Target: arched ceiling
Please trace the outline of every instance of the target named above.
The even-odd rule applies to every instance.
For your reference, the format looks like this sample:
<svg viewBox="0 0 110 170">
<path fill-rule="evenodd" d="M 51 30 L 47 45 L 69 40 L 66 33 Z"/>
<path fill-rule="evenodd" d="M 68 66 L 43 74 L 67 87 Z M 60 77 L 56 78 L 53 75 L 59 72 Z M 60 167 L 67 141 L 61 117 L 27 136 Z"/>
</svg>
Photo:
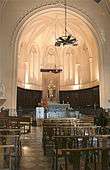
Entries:
<svg viewBox="0 0 110 170">
<path fill-rule="evenodd" d="M 106 4 L 108 8 L 107 9 L 110 15 L 110 0 L 105 0 Z"/>
<path fill-rule="evenodd" d="M 55 47 L 55 39 L 60 36 L 64 35 L 64 26 L 65 28 L 64 21 L 64 10 L 60 8 L 54 8 L 47 10 L 43 11 L 39 16 L 39 14 L 34 17 L 26 23 L 22 31 L 21 36 L 19 41 L 18 56 L 18 86 L 25 88 L 41 90 L 42 88 L 42 74 L 40 71 L 40 67 L 47 68 L 53 68 L 55 65 L 64 69 L 60 76 L 60 90 L 72 90 L 91 87 L 97 85 L 99 80 L 98 65 L 98 51 L 97 42 L 95 38 L 93 33 L 88 25 L 83 18 L 79 16 L 75 13 L 71 11 L 68 11 L 67 20 L 67 28 L 68 32 L 76 37 L 78 41 L 78 46 Z"/>
</svg>

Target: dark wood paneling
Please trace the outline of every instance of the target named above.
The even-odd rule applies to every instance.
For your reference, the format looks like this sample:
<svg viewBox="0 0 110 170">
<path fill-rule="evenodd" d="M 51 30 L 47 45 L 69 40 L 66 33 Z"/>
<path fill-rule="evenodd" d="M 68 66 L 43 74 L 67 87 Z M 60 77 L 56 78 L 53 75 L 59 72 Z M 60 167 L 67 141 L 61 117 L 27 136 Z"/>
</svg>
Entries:
<svg viewBox="0 0 110 170">
<path fill-rule="evenodd" d="M 38 104 L 40 101 L 41 103 L 42 91 L 32 90 L 23 89 L 18 87 L 17 90 L 17 108 L 21 107 L 22 108 L 30 108 L 28 109 L 33 108 L 34 108 L 39 105 Z"/>
<path fill-rule="evenodd" d="M 64 100 L 65 103 L 69 102 L 71 105 L 71 107 L 81 107 L 94 106 L 95 103 L 98 107 L 99 105 L 99 86 L 96 87 L 87 89 L 72 91 L 60 91 L 60 101 L 62 104 Z"/>
<path fill-rule="evenodd" d="M 80 90 L 72 91 L 60 91 L 59 98 L 60 96 L 60 101 L 62 104 L 64 100 L 65 103 L 69 102 L 72 108 L 73 107 L 84 107 L 91 106 L 93 107 L 95 103 L 98 107 L 99 105 L 99 86 L 93 88 Z M 35 108 L 41 100 L 42 94 L 42 92 L 41 91 L 33 90 L 29 90 L 23 89 L 18 87 L 17 90 L 17 108 L 21 107 L 24 108 Z"/>
</svg>

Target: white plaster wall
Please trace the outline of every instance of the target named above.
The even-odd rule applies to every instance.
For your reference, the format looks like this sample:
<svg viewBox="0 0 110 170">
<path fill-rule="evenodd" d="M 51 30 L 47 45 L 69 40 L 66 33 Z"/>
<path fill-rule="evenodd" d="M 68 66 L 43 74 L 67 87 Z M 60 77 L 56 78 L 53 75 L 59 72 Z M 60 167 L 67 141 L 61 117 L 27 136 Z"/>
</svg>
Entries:
<svg viewBox="0 0 110 170">
<path fill-rule="evenodd" d="M 5 104 L 8 107 L 14 109 L 16 108 L 16 74 L 17 66 L 15 63 L 17 62 L 14 53 L 14 46 L 15 42 L 12 41 L 15 30 L 17 30 L 17 27 L 24 16 L 36 8 L 44 6 L 47 4 L 52 4 L 58 2 L 58 3 L 62 3 L 65 1 L 61 0 L 39 0 L 8 0 L 4 0 L 4 4 L 0 9 L 0 80 L 2 80 L 6 86 L 7 100 Z M 68 0 L 68 5 L 73 7 L 79 9 L 80 12 L 85 14 L 86 15 L 90 18 L 90 22 L 93 23 L 94 27 L 97 29 L 103 49 L 102 51 L 103 57 L 104 58 L 100 57 L 100 63 L 99 61 L 100 69 L 100 100 L 101 106 L 106 108 L 110 108 L 110 102 L 109 104 L 110 96 L 110 16 L 101 5 L 98 4 L 92 0 Z"/>
</svg>

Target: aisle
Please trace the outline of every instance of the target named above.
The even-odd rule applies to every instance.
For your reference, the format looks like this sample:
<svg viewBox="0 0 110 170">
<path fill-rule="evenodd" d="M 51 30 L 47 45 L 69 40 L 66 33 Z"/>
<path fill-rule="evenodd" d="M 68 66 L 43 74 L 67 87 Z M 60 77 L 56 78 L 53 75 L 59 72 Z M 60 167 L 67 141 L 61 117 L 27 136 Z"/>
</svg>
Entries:
<svg viewBox="0 0 110 170">
<path fill-rule="evenodd" d="M 22 145 L 23 147 L 22 152 L 22 156 L 20 166 L 20 170 L 32 170 L 30 169 L 35 170 L 51 170 L 51 167 L 49 162 L 50 162 L 48 158 L 43 155 L 42 142 L 42 129 L 39 127 L 34 127 L 33 129 L 32 127 L 32 132 L 29 134 L 24 136 L 22 140 Z"/>
</svg>

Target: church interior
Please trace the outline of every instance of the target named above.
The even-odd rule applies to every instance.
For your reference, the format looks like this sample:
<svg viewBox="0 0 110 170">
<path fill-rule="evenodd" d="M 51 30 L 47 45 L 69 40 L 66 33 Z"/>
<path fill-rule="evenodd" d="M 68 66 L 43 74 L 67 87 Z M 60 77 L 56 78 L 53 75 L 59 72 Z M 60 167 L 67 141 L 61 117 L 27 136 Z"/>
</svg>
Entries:
<svg viewBox="0 0 110 170">
<path fill-rule="evenodd" d="M 21 0 L 0 0 L 0 170 L 90 170 L 110 170 L 110 0 Z"/>
</svg>

